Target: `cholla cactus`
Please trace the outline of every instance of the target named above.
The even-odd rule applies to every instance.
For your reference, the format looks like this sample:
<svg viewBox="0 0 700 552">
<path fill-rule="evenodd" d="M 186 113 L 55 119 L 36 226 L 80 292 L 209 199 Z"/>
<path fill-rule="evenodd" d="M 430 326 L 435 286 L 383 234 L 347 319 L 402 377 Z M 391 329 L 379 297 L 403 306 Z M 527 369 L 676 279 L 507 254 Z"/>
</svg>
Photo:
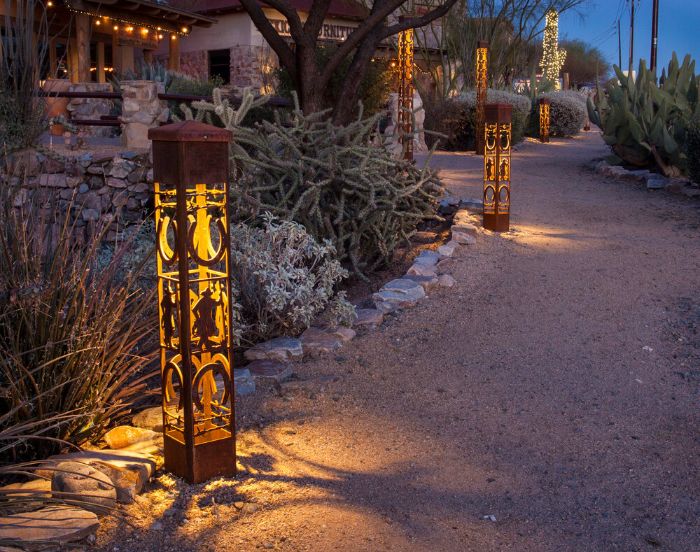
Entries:
<svg viewBox="0 0 700 552">
<path fill-rule="evenodd" d="M 243 328 L 243 342 L 252 343 L 282 335 L 296 335 L 308 327 L 323 312 L 332 324 L 349 324 L 354 316 L 354 308 L 346 301 L 344 292 L 336 292 L 336 285 L 349 275 L 335 258 L 335 249 L 329 241 L 319 243 L 305 231 L 304 227 L 294 222 L 277 220 L 268 213 L 262 215 L 263 223 L 262 229 L 243 224 L 233 225 L 231 233 L 231 246 L 232 272 L 235 276 L 236 294 L 239 305 L 237 309 Z"/>
</svg>

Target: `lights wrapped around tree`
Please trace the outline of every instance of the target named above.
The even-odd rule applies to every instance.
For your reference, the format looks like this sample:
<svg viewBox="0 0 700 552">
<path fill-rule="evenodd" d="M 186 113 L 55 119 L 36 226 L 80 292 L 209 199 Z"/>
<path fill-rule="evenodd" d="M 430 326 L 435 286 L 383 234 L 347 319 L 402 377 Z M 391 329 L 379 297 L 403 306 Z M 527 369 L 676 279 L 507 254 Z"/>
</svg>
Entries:
<svg viewBox="0 0 700 552">
<path fill-rule="evenodd" d="M 229 192 L 228 175 L 228 144 L 231 138 L 231 131 L 192 121 L 187 121 L 149 130 L 149 138 L 153 141 L 156 235 L 165 465 L 166 469 L 190 482 L 199 483 L 214 477 L 235 475 L 236 467 L 234 420 L 234 388 L 231 367 L 232 346 L 229 224 L 227 202 Z"/>
<path fill-rule="evenodd" d="M 483 155 L 484 151 L 484 134 L 483 130 L 484 126 L 485 116 L 484 112 L 487 98 L 488 74 L 488 43 L 484 41 L 479 41 L 477 45 L 475 69 L 476 73 L 476 99 L 475 144 L 475 152 L 479 155 Z"/>
<path fill-rule="evenodd" d="M 546 21 L 543 39 L 543 56 L 540 64 L 545 78 L 555 84 L 556 89 L 560 89 L 559 79 L 559 75 L 566 59 L 566 51 L 558 48 L 558 21 L 559 15 L 556 10 L 550 9 L 546 15 Z"/>
<path fill-rule="evenodd" d="M 551 109 L 550 100 L 546 98 L 539 98 L 539 120 L 540 142 L 547 143 L 550 141 L 550 117 Z"/>
<path fill-rule="evenodd" d="M 484 228 L 492 231 L 503 232 L 509 230 L 511 166 L 512 106 L 505 104 L 487 104 L 485 109 L 484 150 L 483 220 Z"/>
<path fill-rule="evenodd" d="M 399 33 L 398 40 L 398 78 L 399 82 L 398 99 L 398 122 L 399 134 L 402 146 L 402 159 L 413 161 L 413 143 L 414 139 L 413 122 L 413 95 L 414 91 L 413 78 L 414 52 L 414 29 L 408 29 Z"/>
</svg>

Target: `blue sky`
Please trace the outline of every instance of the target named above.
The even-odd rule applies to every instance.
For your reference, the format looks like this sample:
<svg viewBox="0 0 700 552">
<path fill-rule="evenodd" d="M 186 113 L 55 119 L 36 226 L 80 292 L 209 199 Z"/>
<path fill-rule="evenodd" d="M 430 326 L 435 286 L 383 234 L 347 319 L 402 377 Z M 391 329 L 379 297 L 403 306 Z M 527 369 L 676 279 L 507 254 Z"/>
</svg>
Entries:
<svg viewBox="0 0 700 552">
<path fill-rule="evenodd" d="M 619 15 L 621 22 L 622 51 L 623 69 L 627 69 L 629 54 L 629 35 L 630 17 L 629 0 L 589 0 L 577 14 L 573 11 L 562 14 L 559 23 L 560 39 L 580 39 L 599 48 L 610 63 L 618 64 L 617 20 Z M 659 27 L 658 60 L 659 66 L 667 66 L 673 51 L 677 53 L 680 59 L 689 52 L 696 62 L 696 72 L 700 72 L 700 0 L 659 0 Z M 634 53 L 636 70 L 640 58 L 649 61 L 651 42 L 652 0 L 635 0 L 635 46 Z"/>
</svg>

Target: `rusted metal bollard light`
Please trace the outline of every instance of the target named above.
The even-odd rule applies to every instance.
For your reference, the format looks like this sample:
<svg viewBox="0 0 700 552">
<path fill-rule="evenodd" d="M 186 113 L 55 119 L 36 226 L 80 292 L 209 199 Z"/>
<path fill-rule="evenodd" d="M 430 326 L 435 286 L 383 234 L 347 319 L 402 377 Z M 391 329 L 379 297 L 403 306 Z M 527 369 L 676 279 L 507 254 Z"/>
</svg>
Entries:
<svg viewBox="0 0 700 552">
<path fill-rule="evenodd" d="M 398 102 L 398 125 L 402 147 L 402 158 L 409 161 L 413 161 L 414 155 L 413 143 L 414 139 L 413 118 L 413 96 L 414 92 L 413 75 L 414 53 L 414 32 L 412 28 L 399 32 L 398 41 L 398 75 L 399 79 Z M 399 21 L 404 21 L 402 16 Z"/>
<path fill-rule="evenodd" d="M 483 207 L 483 225 L 485 229 L 501 232 L 509 231 L 510 193 L 511 159 L 511 127 L 512 107 L 507 104 L 487 104 L 485 108 L 485 133 Z"/>
<path fill-rule="evenodd" d="M 475 153 L 479 155 L 484 155 L 484 134 L 483 130 L 485 121 L 485 108 L 487 97 L 488 67 L 488 42 L 482 41 L 477 42 L 475 69 L 476 75 L 476 90 Z"/>
<path fill-rule="evenodd" d="M 192 483 L 202 482 L 214 477 L 235 475 L 234 388 L 231 367 L 231 301 L 229 238 L 227 205 L 228 193 L 228 144 L 231 139 L 231 132 L 192 120 L 149 130 L 149 137 L 153 142 L 156 236 L 165 463 L 166 469 Z"/>
<path fill-rule="evenodd" d="M 540 137 L 540 142 L 545 143 L 549 143 L 550 129 L 550 113 L 551 111 L 550 100 L 546 98 L 541 98 L 539 101 L 539 115 Z"/>
</svg>

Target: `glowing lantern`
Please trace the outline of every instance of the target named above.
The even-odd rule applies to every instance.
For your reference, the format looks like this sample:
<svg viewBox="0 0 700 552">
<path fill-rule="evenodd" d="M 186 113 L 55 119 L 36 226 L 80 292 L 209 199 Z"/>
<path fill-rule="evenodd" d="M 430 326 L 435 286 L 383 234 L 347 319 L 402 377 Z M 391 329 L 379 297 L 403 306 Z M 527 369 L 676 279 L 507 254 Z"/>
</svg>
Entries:
<svg viewBox="0 0 700 552">
<path fill-rule="evenodd" d="M 509 231 L 510 198 L 512 115 L 512 107 L 507 104 L 487 104 L 485 108 L 484 153 L 483 223 L 484 229 L 500 232 Z"/>
<path fill-rule="evenodd" d="M 488 43 L 484 41 L 479 41 L 477 45 L 476 54 L 476 63 L 475 67 L 476 73 L 476 114 L 475 145 L 475 152 L 480 155 L 484 155 L 484 132 L 483 132 L 485 117 L 484 111 L 486 103 L 487 97 L 488 67 Z"/>
<path fill-rule="evenodd" d="M 405 160 L 413 161 L 413 94 L 414 90 L 413 83 L 414 43 L 413 29 L 408 29 L 399 33 L 398 40 L 398 66 L 399 82 L 398 105 L 398 124 L 402 145 L 402 155 Z"/>
<path fill-rule="evenodd" d="M 550 100 L 546 98 L 541 98 L 539 101 L 539 120 L 540 142 L 545 143 L 549 143 L 550 131 Z"/>
<path fill-rule="evenodd" d="M 165 463 L 166 469 L 191 482 L 202 482 L 214 477 L 235 475 L 234 388 L 232 375 L 231 298 L 227 200 L 228 196 L 228 144 L 231 139 L 230 131 L 193 121 L 187 121 L 149 130 L 149 139 L 153 140 L 156 236 Z"/>
</svg>

